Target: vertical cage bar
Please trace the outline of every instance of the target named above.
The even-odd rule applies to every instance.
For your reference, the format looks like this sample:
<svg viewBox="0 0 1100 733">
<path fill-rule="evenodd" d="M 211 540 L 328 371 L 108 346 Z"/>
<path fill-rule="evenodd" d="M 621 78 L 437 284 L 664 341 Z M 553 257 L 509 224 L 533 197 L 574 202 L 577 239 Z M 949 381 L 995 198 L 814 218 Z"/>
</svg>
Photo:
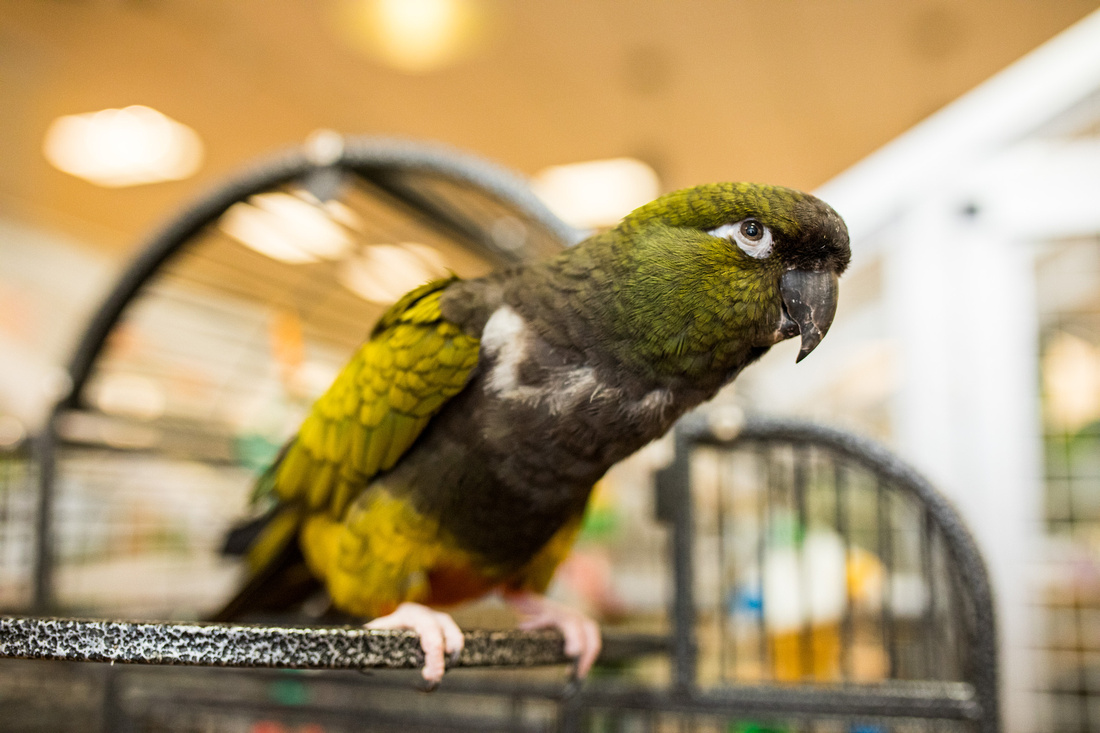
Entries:
<svg viewBox="0 0 1100 733">
<path fill-rule="evenodd" d="M 832 457 L 834 488 L 836 500 L 834 509 L 836 528 L 843 542 L 846 571 L 852 557 L 852 547 L 848 504 L 850 497 L 848 476 L 845 468 L 834 454 Z M 845 579 L 845 602 L 841 626 L 841 657 L 840 661 L 841 675 L 843 679 L 850 679 L 852 675 L 853 616 L 854 609 L 851 584 Z"/>
<path fill-rule="evenodd" d="M 884 571 L 880 617 L 883 648 L 887 655 L 888 665 L 887 678 L 895 678 L 897 673 L 897 649 L 895 621 L 893 610 L 892 592 L 894 577 L 894 571 L 891 523 L 892 519 L 889 503 L 890 497 L 888 487 L 882 479 L 878 477 L 875 484 L 877 503 L 877 533 L 879 558 L 883 565 Z"/>
<path fill-rule="evenodd" d="M 670 544 L 673 573 L 673 587 L 672 612 L 674 628 L 673 649 L 673 684 L 677 689 L 686 690 L 695 687 L 697 654 L 695 636 L 696 609 L 694 581 L 694 535 L 693 498 L 691 488 L 691 461 L 694 445 L 683 430 L 675 433 L 675 457 L 673 463 L 663 471 L 662 492 L 665 496 L 663 506 L 672 525 L 672 535 Z"/>
<path fill-rule="evenodd" d="M 800 595 L 802 606 L 802 622 L 799 634 L 800 675 L 802 679 L 812 678 L 815 658 L 812 635 L 812 602 L 807 591 L 804 543 L 808 531 L 807 492 L 809 449 L 805 444 L 792 447 L 792 487 L 797 519 L 795 542 L 796 551 L 803 562 L 800 565 L 802 572 L 798 581 L 803 587 L 803 591 Z"/>
<path fill-rule="evenodd" d="M 972 609 L 966 608 L 964 600 L 966 596 L 966 592 L 959 574 L 949 568 L 948 575 L 950 590 L 950 608 L 954 613 L 954 621 L 952 625 L 956 630 L 956 636 L 954 645 L 955 657 L 958 670 L 970 670 L 975 663 L 973 650 L 967 648 L 967 642 L 973 639 L 975 634 L 972 628 L 976 622 Z"/>
<path fill-rule="evenodd" d="M 47 422 L 41 433 L 32 443 L 32 452 L 38 467 L 38 475 L 33 564 L 33 584 L 32 607 L 36 614 L 47 614 L 54 606 L 54 512 L 57 434 L 56 433 L 56 412 Z"/>
<path fill-rule="evenodd" d="M 938 646 L 938 636 L 934 629 L 935 610 L 937 597 L 932 559 L 933 526 L 931 516 L 926 506 L 920 506 L 920 523 L 921 529 L 919 537 L 920 545 L 921 577 L 927 594 L 922 615 L 922 642 L 924 676 L 932 680 L 934 660 L 937 656 L 933 648 Z"/>
<path fill-rule="evenodd" d="M 729 641 L 727 632 L 734 621 L 734 615 L 729 612 L 729 602 L 731 591 L 736 585 L 727 569 L 727 549 L 725 528 L 727 511 L 725 497 L 727 487 L 731 482 L 733 470 L 733 456 L 730 450 L 720 450 L 717 454 L 719 468 L 716 492 L 716 505 L 715 509 L 718 537 L 718 570 L 719 574 L 718 587 L 718 602 L 716 612 L 718 627 L 719 665 L 719 677 L 724 682 L 728 681 L 727 665 L 728 647 Z M 736 628 L 731 633 L 736 644 Z"/>
<path fill-rule="evenodd" d="M 758 591 L 760 607 L 758 615 L 758 632 L 759 666 L 761 673 L 767 668 L 769 659 L 767 629 L 765 614 L 764 583 L 765 561 L 768 542 L 770 497 L 772 493 L 773 465 L 768 447 L 762 443 L 757 449 L 759 472 L 762 478 L 757 494 L 759 508 L 758 529 L 758 539 L 756 563 L 756 576 L 758 580 Z"/>
</svg>

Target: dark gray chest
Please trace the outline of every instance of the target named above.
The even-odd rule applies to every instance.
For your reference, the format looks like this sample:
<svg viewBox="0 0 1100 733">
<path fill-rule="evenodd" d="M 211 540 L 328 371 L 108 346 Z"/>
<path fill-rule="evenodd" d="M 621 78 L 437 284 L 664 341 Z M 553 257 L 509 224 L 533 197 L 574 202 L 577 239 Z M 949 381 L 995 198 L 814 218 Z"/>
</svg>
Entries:
<svg viewBox="0 0 1100 733">
<path fill-rule="evenodd" d="M 562 353 L 541 340 L 521 317 L 507 306 L 500 306 L 489 319 L 483 331 L 478 373 L 471 383 L 437 417 L 416 448 L 417 460 L 410 462 L 430 469 L 434 485 L 420 495 L 423 508 L 440 517 L 441 526 L 467 547 L 500 562 L 524 563 L 567 521 L 583 511 L 592 485 L 614 464 L 665 432 L 681 413 L 701 398 L 686 399 L 667 388 L 651 388 L 628 374 L 611 371 L 580 356 L 580 352 Z M 424 484 L 427 474 L 415 477 L 416 484 Z"/>
<path fill-rule="evenodd" d="M 683 410 L 682 400 L 669 388 L 644 384 L 638 377 L 593 358 L 586 358 L 580 350 L 566 352 L 552 347 L 535 333 L 519 314 L 506 305 L 497 309 L 484 327 L 481 344 L 481 373 L 474 387 L 486 407 L 480 427 L 488 449 L 502 457 L 517 453 L 513 449 L 516 439 L 523 438 L 541 456 L 536 465 L 505 461 L 505 477 L 527 485 L 547 483 L 593 482 L 613 464 L 665 432 Z M 525 450 L 518 455 L 525 459 L 528 454 Z"/>
</svg>

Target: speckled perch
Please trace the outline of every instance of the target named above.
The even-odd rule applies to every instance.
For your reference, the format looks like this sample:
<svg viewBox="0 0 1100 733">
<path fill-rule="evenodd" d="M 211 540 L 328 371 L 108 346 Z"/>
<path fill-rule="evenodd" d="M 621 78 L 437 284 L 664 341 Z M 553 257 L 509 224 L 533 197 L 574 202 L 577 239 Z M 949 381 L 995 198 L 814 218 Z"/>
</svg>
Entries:
<svg viewBox="0 0 1100 733">
<path fill-rule="evenodd" d="M 256 667 L 325 670 L 345 669 L 420 668 L 424 663 L 417 635 L 408 631 L 368 630 L 356 627 L 282 627 L 250 625 L 138 622 L 0 616 L 0 657 L 120 663 L 236 667 Z M 467 631 L 464 651 L 451 667 L 539 666 L 568 663 L 560 633 L 554 630 L 510 631 Z"/>
</svg>

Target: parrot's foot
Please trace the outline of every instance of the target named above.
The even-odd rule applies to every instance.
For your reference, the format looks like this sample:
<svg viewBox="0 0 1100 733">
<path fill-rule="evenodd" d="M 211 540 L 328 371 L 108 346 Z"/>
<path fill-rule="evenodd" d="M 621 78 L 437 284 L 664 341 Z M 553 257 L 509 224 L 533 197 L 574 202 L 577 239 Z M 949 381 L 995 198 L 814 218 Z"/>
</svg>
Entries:
<svg viewBox="0 0 1100 733">
<path fill-rule="evenodd" d="M 523 629 L 558 628 L 562 633 L 565 641 L 564 650 L 567 655 L 577 660 L 576 673 L 578 680 L 586 677 L 599 654 L 602 644 L 599 627 L 595 621 L 576 610 L 554 602 L 544 596 L 532 593 L 505 594 L 505 599 L 521 616 L 519 627 Z"/>
<path fill-rule="evenodd" d="M 424 651 L 425 659 L 422 675 L 430 690 L 435 688 L 441 682 L 445 668 L 445 653 L 455 659 L 464 647 L 464 636 L 460 628 L 450 616 L 416 603 L 407 602 L 401 604 L 393 613 L 373 620 L 364 626 L 369 629 L 402 629 L 414 631 L 419 635 L 421 647 Z"/>
</svg>

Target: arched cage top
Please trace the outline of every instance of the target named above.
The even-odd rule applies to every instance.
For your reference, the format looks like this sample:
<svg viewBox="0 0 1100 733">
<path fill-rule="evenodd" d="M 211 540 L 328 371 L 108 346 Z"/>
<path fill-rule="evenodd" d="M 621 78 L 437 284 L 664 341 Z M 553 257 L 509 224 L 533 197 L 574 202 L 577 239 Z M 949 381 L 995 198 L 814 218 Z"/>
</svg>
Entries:
<svg viewBox="0 0 1100 733">
<path fill-rule="evenodd" d="M 389 304 L 416 285 L 451 274 L 471 278 L 524 260 L 550 255 L 580 238 L 537 199 L 520 176 L 473 156 L 439 145 L 378 138 L 342 138 L 332 133 L 254 164 L 189 205 L 149 239 L 91 319 L 70 362 L 71 389 L 56 407 L 39 450 L 40 480 L 34 604 L 40 610 L 107 613 L 125 608 L 153 618 L 185 604 L 187 616 L 202 616 L 231 585 L 230 570 L 209 562 L 231 517 L 243 511 L 254 474 L 267 464 Z M 108 594 L 102 573 L 113 574 L 128 563 L 133 593 Z M 157 579 L 175 575 L 172 586 Z"/>
<path fill-rule="evenodd" d="M 390 209 L 388 221 L 378 223 L 378 234 L 400 234 L 400 214 L 423 223 L 436 236 L 468 250 L 496 266 L 516 262 L 577 241 L 581 234 L 554 215 L 531 191 L 526 182 L 517 175 L 483 159 L 442 145 L 376 137 L 348 138 L 325 137 L 322 144 L 291 149 L 258 162 L 198 199 L 151 237 L 92 318 L 70 362 L 71 390 L 60 406 L 67 409 L 82 404 L 86 380 L 107 339 L 125 309 L 174 257 L 201 240 L 204 230 L 218 222 L 232 207 L 257 195 L 296 187 L 305 199 L 339 221 L 345 218 L 323 205 L 349 197 L 361 206 L 367 206 L 366 198 L 374 199 L 381 209 Z"/>
</svg>

